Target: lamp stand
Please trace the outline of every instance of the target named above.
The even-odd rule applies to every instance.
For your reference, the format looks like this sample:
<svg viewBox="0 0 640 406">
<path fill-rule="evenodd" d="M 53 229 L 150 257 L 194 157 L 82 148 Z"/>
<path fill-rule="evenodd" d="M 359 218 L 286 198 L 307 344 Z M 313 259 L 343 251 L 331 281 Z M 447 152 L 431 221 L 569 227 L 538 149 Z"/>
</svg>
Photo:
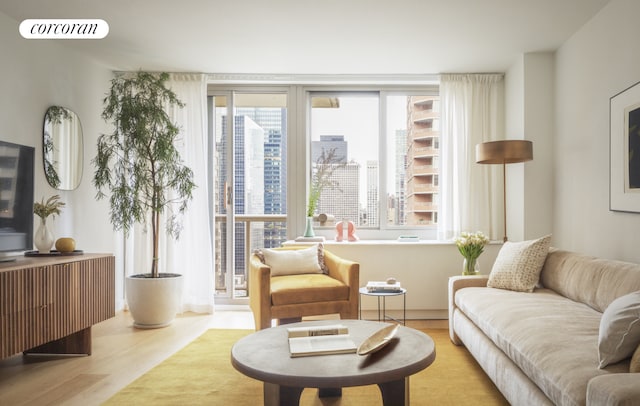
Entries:
<svg viewBox="0 0 640 406">
<path fill-rule="evenodd" d="M 507 235 L 507 216 L 506 195 L 506 163 L 504 162 L 502 163 L 503 167 L 503 216 L 504 233 L 503 242 L 506 242 L 508 240 Z"/>
<path fill-rule="evenodd" d="M 499 141 L 489 141 L 476 145 L 476 162 L 482 164 L 502 164 L 503 168 L 503 207 L 504 235 L 503 242 L 507 242 L 507 217 L 506 194 L 506 164 L 515 163 L 519 163 L 529 161 L 533 159 L 533 149 L 531 141 L 521 140 L 501 140 Z"/>
</svg>

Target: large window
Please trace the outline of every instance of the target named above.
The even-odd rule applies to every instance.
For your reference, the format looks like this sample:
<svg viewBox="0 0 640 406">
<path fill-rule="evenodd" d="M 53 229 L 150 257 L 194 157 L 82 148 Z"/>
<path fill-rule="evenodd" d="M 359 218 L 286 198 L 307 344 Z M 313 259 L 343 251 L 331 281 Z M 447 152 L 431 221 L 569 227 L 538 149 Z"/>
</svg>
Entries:
<svg viewBox="0 0 640 406">
<path fill-rule="evenodd" d="M 438 216 L 439 133 L 439 98 L 436 91 L 418 92 L 376 91 L 327 92 L 309 92 L 310 169 L 308 183 L 311 187 L 320 184 L 322 190 L 315 211 L 316 225 L 322 232 L 322 228 L 332 229 L 337 221 L 352 221 L 367 238 L 393 238 L 408 232 L 427 238 L 434 235 Z"/>
<path fill-rule="evenodd" d="M 256 248 L 280 246 L 284 241 L 303 234 L 309 191 L 314 178 L 322 177 L 324 185 L 314 212 L 316 233 L 333 240 L 336 221 L 348 220 L 355 222 L 361 239 L 394 239 L 403 234 L 415 234 L 427 239 L 436 237 L 438 190 L 439 103 L 437 85 L 395 88 L 359 86 L 355 89 L 325 86 L 287 85 L 224 85 L 209 86 L 209 114 L 212 199 L 214 216 L 216 293 L 218 303 L 246 303 L 249 287 L 247 270 L 249 255 Z"/>
<path fill-rule="evenodd" d="M 321 191 L 315 214 L 327 214 L 336 221 L 350 220 L 360 227 L 379 227 L 378 213 L 379 129 L 379 97 L 377 93 L 346 93 L 340 94 L 312 93 L 310 122 L 311 134 L 311 184 L 316 184 Z"/>
</svg>

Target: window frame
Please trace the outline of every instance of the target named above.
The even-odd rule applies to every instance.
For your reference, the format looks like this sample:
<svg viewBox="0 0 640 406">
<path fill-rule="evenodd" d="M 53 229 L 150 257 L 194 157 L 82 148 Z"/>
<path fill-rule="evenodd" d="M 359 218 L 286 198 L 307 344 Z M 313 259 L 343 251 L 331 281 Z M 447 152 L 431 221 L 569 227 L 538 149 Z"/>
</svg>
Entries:
<svg viewBox="0 0 640 406">
<path fill-rule="evenodd" d="M 360 239 L 367 240 L 395 240 L 401 235 L 417 235 L 420 239 L 431 240 L 437 240 L 437 224 L 423 226 L 389 225 L 385 220 L 387 213 L 387 200 L 388 192 L 387 171 L 389 163 L 386 156 L 387 144 L 387 134 L 386 130 L 387 122 L 386 114 L 387 108 L 387 96 L 406 96 L 439 95 L 439 85 L 391 86 L 331 86 L 302 86 L 303 98 L 297 102 L 304 104 L 298 106 L 298 111 L 304 110 L 305 132 L 304 136 L 306 147 L 304 152 L 305 160 L 305 166 L 304 201 L 297 203 L 305 214 L 309 188 L 311 169 L 311 132 L 310 128 L 311 114 L 311 97 L 321 94 L 332 95 L 361 93 L 378 94 L 379 116 L 378 162 L 378 184 L 379 196 L 378 211 L 380 219 L 378 227 L 374 228 L 367 227 L 357 228 L 357 234 Z M 335 238 L 335 232 L 334 227 L 320 227 L 314 226 L 315 234 L 331 240 Z M 296 236 L 302 235 L 305 229 L 303 225 Z"/>
<path fill-rule="evenodd" d="M 287 179 L 289 192 L 287 196 L 287 233 L 290 240 L 304 234 L 306 218 L 306 209 L 311 169 L 311 136 L 310 127 L 311 105 L 311 93 L 336 93 L 367 92 L 379 93 L 379 138 L 378 142 L 379 174 L 379 196 L 387 196 L 386 119 L 386 96 L 439 95 L 439 77 L 435 75 L 382 75 L 370 76 L 348 75 L 243 75 L 210 74 L 208 82 L 208 94 L 213 95 L 222 92 L 282 92 L 287 94 L 288 105 L 287 122 L 288 131 L 287 160 L 288 164 Z M 386 198 L 380 198 L 379 202 L 380 224 L 376 229 L 367 228 L 357 229 L 357 235 L 364 240 L 395 240 L 401 235 L 415 235 L 424 240 L 437 240 L 437 225 L 417 226 L 390 225 L 381 219 L 386 218 L 387 204 Z M 332 241 L 335 237 L 335 230 L 331 227 L 316 227 L 316 233 Z"/>
</svg>

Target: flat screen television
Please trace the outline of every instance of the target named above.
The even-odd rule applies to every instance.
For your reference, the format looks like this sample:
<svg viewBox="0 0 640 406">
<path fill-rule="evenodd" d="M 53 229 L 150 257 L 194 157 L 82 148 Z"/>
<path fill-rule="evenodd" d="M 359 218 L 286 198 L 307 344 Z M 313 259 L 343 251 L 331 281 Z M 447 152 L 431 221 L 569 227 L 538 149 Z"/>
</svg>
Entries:
<svg viewBox="0 0 640 406">
<path fill-rule="evenodd" d="M 0 141 L 0 253 L 24 251 L 33 249 L 33 230 L 34 216 L 33 212 L 34 194 L 34 161 L 35 149 L 32 147 Z"/>
</svg>

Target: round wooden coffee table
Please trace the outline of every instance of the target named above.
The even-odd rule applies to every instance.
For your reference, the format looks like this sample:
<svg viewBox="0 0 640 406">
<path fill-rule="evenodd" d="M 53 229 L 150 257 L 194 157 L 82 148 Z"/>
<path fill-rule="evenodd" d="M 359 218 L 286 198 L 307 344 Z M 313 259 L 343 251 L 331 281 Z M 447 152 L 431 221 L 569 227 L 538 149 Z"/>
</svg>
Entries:
<svg viewBox="0 0 640 406">
<path fill-rule="evenodd" d="M 358 320 L 324 320 L 289 324 L 262 330 L 240 339 L 231 349 L 231 362 L 235 369 L 250 377 L 264 382 L 264 405 L 298 405 L 301 393 L 304 388 L 319 388 L 322 396 L 323 392 L 338 396 L 342 391 L 336 388 L 377 384 L 380 388 L 384 405 L 396 405 L 409 404 L 409 376 L 427 368 L 435 359 L 435 346 L 433 341 L 428 335 L 411 328 L 400 326 L 394 338 L 380 351 L 364 356 L 353 354 L 322 355 L 296 358 L 290 358 L 287 328 L 327 324 L 343 324 L 348 327 L 350 336 L 357 346 L 372 334 L 389 324 L 372 321 Z"/>
</svg>

